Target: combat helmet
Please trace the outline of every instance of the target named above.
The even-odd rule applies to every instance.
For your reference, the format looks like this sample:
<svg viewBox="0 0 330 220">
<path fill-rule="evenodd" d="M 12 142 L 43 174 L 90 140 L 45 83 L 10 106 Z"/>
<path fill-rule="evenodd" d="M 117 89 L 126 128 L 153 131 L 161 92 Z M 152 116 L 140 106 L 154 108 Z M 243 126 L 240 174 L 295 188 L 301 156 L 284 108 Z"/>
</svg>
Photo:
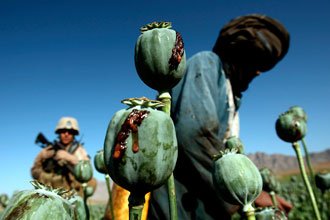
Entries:
<svg viewBox="0 0 330 220">
<path fill-rule="evenodd" d="M 60 131 L 65 129 L 69 130 L 73 130 L 74 131 L 74 135 L 78 135 L 79 133 L 79 128 L 78 123 L 76 119 L 72 117 L 62 117 L 59 121 L 56 127 L 55 132 L 56 134 L 60 133 Z"/>
</svg>

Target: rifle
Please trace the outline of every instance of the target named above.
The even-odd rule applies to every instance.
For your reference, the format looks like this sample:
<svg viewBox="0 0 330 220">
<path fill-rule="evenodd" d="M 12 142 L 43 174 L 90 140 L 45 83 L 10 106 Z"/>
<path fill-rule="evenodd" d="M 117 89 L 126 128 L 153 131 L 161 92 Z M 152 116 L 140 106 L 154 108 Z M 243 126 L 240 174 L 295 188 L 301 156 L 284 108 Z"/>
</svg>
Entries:
<svg viewBox="0 0 330 220">
<path fill-rule="evenodd" d="M 42 134 L 44 133 L 39 132 L 39 134 L 37 136 L 35 140 L 35 144 L 39 145 L 42 148 L 44 148 L 50 145 L 52 145 L 55 151 L 61 149 L 65 148 L 63 147 L 61 143 L 57 142 L 58 141 L 51 142 Z"/>
</svg>

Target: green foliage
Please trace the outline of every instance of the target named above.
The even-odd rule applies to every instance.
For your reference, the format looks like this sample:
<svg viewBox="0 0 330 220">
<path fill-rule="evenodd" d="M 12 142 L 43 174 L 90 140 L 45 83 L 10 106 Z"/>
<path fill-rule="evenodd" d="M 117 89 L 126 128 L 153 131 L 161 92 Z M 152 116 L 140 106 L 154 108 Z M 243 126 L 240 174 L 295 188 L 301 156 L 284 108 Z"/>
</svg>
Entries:
<svg viewBox="0 0 330 220">
<path fill-rule="evenodd" d="M 282 195 L 284 198 L 292 203 L 294 207 L 289 214 L 289 219 L 300 220 L 307 220 L 315 218 L 312 206 L 310 200 L 303 182 L 300 177 L 292 176 L 290 181 L 283 183 L 282 187 L 283 187 Z M 318 189 L 314 186 L 313 191 L 314 191 L 320 213 L 322 219 L 330 219 L 330 190 L 328 190 L 323 193 Z"/>
<path fill-rule="evenodd" d="M 104 216 L 106 208 L 106 205 L 104 204 L 95 204 L 93 205 L 89 205 L 90 215 L 90 220 L 102 220 Z"/>
<path fill-rule="evenodd" d="M 315 215 L 307 192 L 301 177 L 293 175 L 295 176 L 288 176 L 285 178 L 281 179 L 281 190 L 279 193 L 279 195 L 288 201 L 293 205 L 293 208 L 288 215 L 288 219 L 293 220 L 308 220 L 315 219 Z M 330 190 L 328 190 L 323 193 L 315 187 L 313 189 L 315 193 L 316 198 L 321 217 L 322 220 L 330 219 Z M 242 219 L 240 213 L 236 213 L 232 216 L 232 220 L 238 220 Z"/>
</svg>

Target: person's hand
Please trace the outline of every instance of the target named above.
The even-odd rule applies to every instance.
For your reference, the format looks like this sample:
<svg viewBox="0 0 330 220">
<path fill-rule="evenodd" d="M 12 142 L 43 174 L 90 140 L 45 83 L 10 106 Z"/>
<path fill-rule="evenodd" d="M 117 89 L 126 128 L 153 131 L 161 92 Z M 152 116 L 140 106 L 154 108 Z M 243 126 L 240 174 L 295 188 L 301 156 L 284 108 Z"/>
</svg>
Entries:
<svg viewBox="0 0 330 220">
<path fill-rule="evenodd" d="M 256 208 L 257 207 L 266 207 L 273 206 L 273 201 L 272 203 L 271 195 L 265 191 L 262 191 L 258 198 L 255 201 Z M 277 208 L 278 208 L 288 214 L 293 207 L 293 205 L 281 197 L 276 195 L 277 204 Z"/>
<path fill-rule="evenodd" d="M 50 158 L 54 156 L 55 152 L 55 150 L 51 147 L 53 146 L 49 146 L 44 148 L 43 148 L 40 153 L 40 158 L 41 156 L 42 160 L 45 160 Z"/>
<path fill-rule="evenodd" d="M 64 165 L 62 164 L 70 163 L 71 165 L 75 165 L 78 161 L 78 159 L 76 157 L 65 150 L 58 150 L 55 155 L 54 159 L 57 161 L 59 162 L 57 163 Z"/>
</svg>

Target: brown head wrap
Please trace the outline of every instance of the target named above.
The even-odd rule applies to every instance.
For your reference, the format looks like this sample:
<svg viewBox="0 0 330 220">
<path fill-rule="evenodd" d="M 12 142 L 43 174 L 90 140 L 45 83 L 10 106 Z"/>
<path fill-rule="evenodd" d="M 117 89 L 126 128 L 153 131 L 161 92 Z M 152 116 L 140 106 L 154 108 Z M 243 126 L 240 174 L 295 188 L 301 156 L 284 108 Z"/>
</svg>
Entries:
<svg viewBox="0 0 330 220">
<path fill-rule="evenodd" d="M 281 60 L 287 52 L 289 47 L 289 34 L 282 24 L 275 20 L 264 15 L 253 14 L 239 17 L 232 20 L 226 25 L 222 29 L 212 50 L 219 55 L 222 61 L 232 65 L 238 65 L 263 72 L 269 70 L 275 66 L 277 62 Z"/>
</svg>

